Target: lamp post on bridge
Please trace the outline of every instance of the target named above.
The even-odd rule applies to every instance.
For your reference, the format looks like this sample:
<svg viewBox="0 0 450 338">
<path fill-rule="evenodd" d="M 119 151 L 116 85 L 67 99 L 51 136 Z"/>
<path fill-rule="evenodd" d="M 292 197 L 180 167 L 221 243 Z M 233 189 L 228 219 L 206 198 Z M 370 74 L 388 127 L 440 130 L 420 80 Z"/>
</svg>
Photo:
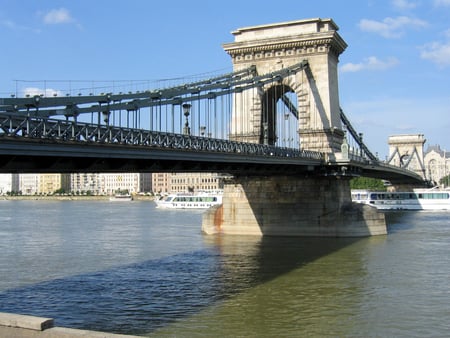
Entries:
<svg viewBox="0 0 450 338">
<path fill-rule="evenodd" d="M 265 122 L 263 124 L 263 144 L 268 145 L 269 145 L 269 137 L 268 124 L 269 123 Z"/>
<path fill-rule="evenodd" d="M 106 110 L 101 112 L 103 118 L 103 122 L 104 121 L 106 125 L 110 125 L 109 124 L 110 111 Z"/>
<path fill-rule="evenodd" d="M 363 155 L 363 133 L 359 133 L 358 136 L 359 134 L 359 138 L 360 156 L 362 159 Z"/>
<path fill-rule="evenodd" d="M 190 135 L 190 129 L 188 119 L 190 112 L 191 104 L 186 104 L 188 103 L 182 105 L 182 107 L 184 112 L 185 120 L 185 124 L 183 130 L 183 134 L 186 135 Z"/>
</svg>

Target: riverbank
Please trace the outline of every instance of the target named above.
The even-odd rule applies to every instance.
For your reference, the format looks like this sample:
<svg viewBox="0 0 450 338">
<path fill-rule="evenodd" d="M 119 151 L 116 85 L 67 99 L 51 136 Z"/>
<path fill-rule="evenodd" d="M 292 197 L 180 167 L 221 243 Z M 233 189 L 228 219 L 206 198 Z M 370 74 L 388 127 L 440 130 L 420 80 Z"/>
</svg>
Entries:
<svg viewBox="0 0 450 338">
<path fill-rule="evenodd" d="M 47 196 L 41 195 L 30 195 L 10 196 L 4 195 L 6 196 L 0 196 L 0 200 L 38 200 L 49 201 L 53 200 L 70 201 L 83 201 L 96 200 L 105 201 L 109 200 L 111 196 L 97 195 L 93 196 L 81 195 L 51 195 Z M 153 201 L 155 197 L 150 195 L 133 195 L 131 199 L 138 201 Z"/>
</svg>

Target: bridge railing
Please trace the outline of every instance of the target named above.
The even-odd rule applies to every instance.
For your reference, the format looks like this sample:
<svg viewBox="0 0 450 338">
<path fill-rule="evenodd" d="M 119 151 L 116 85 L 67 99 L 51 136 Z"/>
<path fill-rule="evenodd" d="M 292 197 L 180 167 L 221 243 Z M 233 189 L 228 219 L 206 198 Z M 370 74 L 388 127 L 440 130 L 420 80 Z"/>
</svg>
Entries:
<svg viewBox="0 0 450 338">
<path fill-rule="evenodd" d="M 283 157 L 309 159 L 322 161 L 324 157 L 323 153 L 305 150 L 279 147 L 262 144 L 249 143 L 204 137 L 138 129 L 97 124 L 91 124 L 69 120 L 16 116 L 0 115 L 0 137 L 4 137 L 28 139 L 41 139 L 64 142 L 76 142 L 147 146 L 160 148 L 193 151 L 202 151 L 243 154 L 248 155 Z"/>
</svg>

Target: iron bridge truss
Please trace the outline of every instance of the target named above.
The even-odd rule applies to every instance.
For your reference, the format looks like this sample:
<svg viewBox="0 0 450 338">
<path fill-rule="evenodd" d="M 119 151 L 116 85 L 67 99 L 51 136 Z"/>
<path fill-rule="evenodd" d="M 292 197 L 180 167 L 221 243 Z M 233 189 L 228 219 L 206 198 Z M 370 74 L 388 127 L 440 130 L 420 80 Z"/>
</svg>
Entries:
<svg viewBox="0 0 450 338">
<path fill-rule="evenodd" d="M 240 142 L 189 135 L 166 133 L 137 129 L 100 125 L 55 119 L 14 116 L 0 116 L 0 165 L 3 171 L 13 172 L 17 171 L 16 167 L 22 164 L 21 172 L 45 171 L 50 172 L 70 172 L 74 170 L 87 172 L 135 170 L 148 171 L 215 171 L 233 174 L 302 174 L 305 165 L 310 170 L 323 164 L 324 158 L 323 153 L 259 144 Z M 46 159 L 36 167 L 27 167 L 26 160 L 33 157 Z M 127 167 L 125 159 L 135 163 Z M 85 146 L 89 145 L 89 151 Z"/>
<path fill-rule="evenodd" d="M 208 171 L 227 172 L 231 174 L 294 174 L 345 175 L 340 165 L 327 166 L 324 153 L 262 144 L 239 142 L 230 140 L 111 125 L 107 117 L 113 111 L 137 111 L 141 108 L 165 105 L 182 105 L 196 100 L 209 99 L 231 94 L 277 82 L 308 67 L 307 60 L 268 74 L 258 75 L 254 67 L 187 84 L 161 89 L 122 94 L 105 93 L 101 95 L 53 97 L 44 96 L 0 98 L 0 165 L 3 172 L 21 172 L 52 171 L 67 172 L 79 167 L 79 171 L 124 170 L 179 171 Z M 358 175 L 362 170 L 369 171 L 366 167 L 386 169 L 364 144 L 341 109 L 341 121 L 361 148 L 362 162 L 346 173 Z M 89 113 L 99 115 L 98 124 L 79 122 L 78 116 Z M 25 167 L 29 158 L 35 156 L 51 163 L 46 166 L 42 163 L 39 167 Z M 282 100 L 291 112 L 298 118 L 298 112 L 288 98 L 283 95 Z M 132 159 L 141 163 L 131 166 L 125 164 Z M 403 173 L 395 171 L 395 176 L 401 180 Z M 104 123 L 100 123 L 100 115 L 105 116 Z M 94 151 L 86 151 L 86 144 Z"/>
</svg>

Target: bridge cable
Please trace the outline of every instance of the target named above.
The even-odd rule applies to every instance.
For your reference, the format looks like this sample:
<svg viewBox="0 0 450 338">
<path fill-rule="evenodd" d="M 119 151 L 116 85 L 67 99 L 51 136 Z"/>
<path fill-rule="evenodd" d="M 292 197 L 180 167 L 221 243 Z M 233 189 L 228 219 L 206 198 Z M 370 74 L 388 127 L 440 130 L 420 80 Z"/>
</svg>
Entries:
<svg viewBox="0 0 450 338">
<path fill-rule="evenodd" d="M 361 149 L 369 159 L 373 161 L 378 162 L 378 161 L 377 157 L 372 154 L 372 153 L 363 142 L 361 137 L 356 131 L 351 124 L 349 119 L 347 118 L 342 109 L 340 109 L 340 117 L 342 122 L 357 143 Z"/>
</svg>

